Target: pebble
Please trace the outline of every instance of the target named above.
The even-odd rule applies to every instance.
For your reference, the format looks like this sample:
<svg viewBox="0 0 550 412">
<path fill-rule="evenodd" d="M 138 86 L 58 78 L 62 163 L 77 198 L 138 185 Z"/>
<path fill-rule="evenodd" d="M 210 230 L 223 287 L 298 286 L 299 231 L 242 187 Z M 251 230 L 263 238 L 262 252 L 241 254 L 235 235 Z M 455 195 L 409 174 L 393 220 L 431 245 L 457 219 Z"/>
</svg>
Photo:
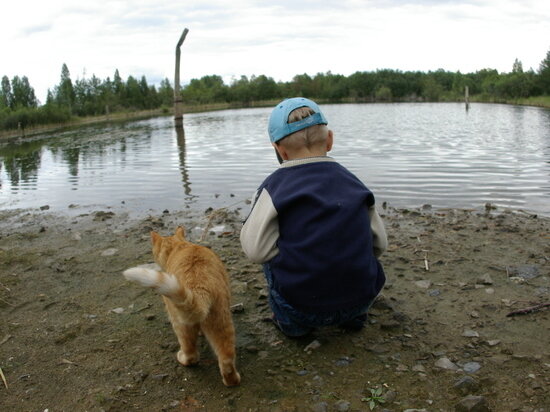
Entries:
<svg viewBox="0 0 550 412">
<path fill-rule="evenodd" d="M 538 266 L 533 265 L 521 265 L 517 266 L 507 266 L 506 269 L 509 277 L 518 277 L 526 280 L 534 278 L 539 276 Z"/>
<path fill-rule="evenodd" d="M 490 409 L 488 408 L 486 398 L 482 396 L 469 395 L 461 400 L 458 404 L 455 405 L 455 412 L 490 412 Z"/>
<path fill-rule="evenodd" d="M 472 377 L 468 375 L 465 375 L 455 382 L 453 388 L 460 393 L 464 395 L 474 393 L 478 391 L 480 387 L 477 381 Z"/>
<path fill-rule="evenodd" d="M 320 402 L 313 405 L 312 410 L 312 412 L 328 412 L 329 410 L 328 403 L 326 402 Z"/>
<path fill-rule="evenodd" d="M 487 344 L 490 346 L 495 346 L 499 344 L 500 344 L 501 341 L 497 339 L 498 340 L 491 340 L 487 341 Z"/>
<path fill-rule="evenodd" d="M 429 290 L 428 293 L 429 296 L 434 297 L 439 296 L 441 293 L 442 292 L 438 289 L 431 289 L 433 290 Z"/>
<path fill-rule="evenodd" d="M 244 312 L 245 308 L 243 303 L 238 303 L 233 305 L 232 304 L 231 309 L 230 307 L 232 313 L 240 313 Z"/>
<path fill-rule="evenodd" d="M 485 285 L 492 285 L 493 283 L 493 281 L 490 275 L 489 274 L 485 274 L 478 278 L 478 283 Z"/>
<path fill-rule="evenodd" d="M 426 370 L 424 366 L 420 364 L 417 364 L 412 367 L 412 371 L 417 372 L 425 372 Z"/>
<path fill-rule="evenodd" d="M 466 362 L 462 367 L 463 370 L 467 373 L 474 373 L 478 371 L 481 367 L 481 365 L 477 362 Z"/>
<path fill-rule="evenodd" d="M 431 281 L 427 280 L 420 280 L 415 282 L 415 285 L 420 288 L 427 289 L 431 286 Z"/>
<path fill-rule="evenodd" d="M 447 358 L 445 357 L 439 359 L 435 362 L 435 366 L 439 368 L 449 370 L 453 370 L 455 371 L 459 369 L 459 367 Z"/>
<path fill-rule="evenodd" d="M 342 357 L 335 362 L 336 366 L 347 366 L 351 364 L 352 360 L 348 357 Z"/>
<path fill-rule="evenodd" d="M 124 308 L 120 307 L 110 310 L 114 313 L 118 314 L 122 314 L 124 312 Z"/>
<path fill-rule="evenodd" d="M 116 248 L 110 248 L 108 249 L 107 249 L 102 252 L 101 251 L 101 256 L 114 256 L 118 251 L 118 249 Z"/>
<path fill-rule="evenodd" d="M 304 348 L 304 352 L 309 352 L 318 349 L 321 345 L 321 343 L 317 340 L 315 340 L 310 343 Z"/>
<path fill-rule="evenodd" d="M 464 330 L 462 336 L 467 337 L 479 337 L 479 333 L 475 331 L 471 330 Z"/>
<path fill-rule="evenodd" d="M 343 400 L 338 400 L 334 405 L 336 411 L 341 412 L 346 412 L 350 410 L 351 405 L 349 401 Z"/>
</svg>

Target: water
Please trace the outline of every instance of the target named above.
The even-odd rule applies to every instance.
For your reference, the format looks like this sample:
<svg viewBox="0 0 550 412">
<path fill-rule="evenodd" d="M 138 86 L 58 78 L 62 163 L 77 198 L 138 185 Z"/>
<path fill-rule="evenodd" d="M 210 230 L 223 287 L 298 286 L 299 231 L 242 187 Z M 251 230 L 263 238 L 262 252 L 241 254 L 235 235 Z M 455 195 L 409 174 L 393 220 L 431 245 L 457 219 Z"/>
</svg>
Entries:
<svg viewBox="0 0 550 412">
<path fill-rule="evenodd" d="M 243 201 L 251 197 L 256 188 L 278 165 L 265 128 L 271 108 L 261 108 L 190 114 L 184 117 L 185 136 L 177 136 L 170 116 L 105 126 L 91 126 L 42 136 L 29 142 L 0 145 L 0 208 L 5 209 L 49 206 L 53 210 L 68 211 L 70 206 L 119 208 L 138 213 L 186 208 L 201 209 L 238 205 L 248 210 Z M 519 208 L 550 215 L 550 110 L 507 105 L 473 104 L 467 113 L 463 104 L 407 104 L 324 105 L 323 109 L 335 134 L 335 144 L 331 155 L 362 179 L 374 193 L 379 204 L 385 201 L 396 207 L 415 207 L 427 204 L 437 207 L 478 208 L 489 202 L 501 207 Z"/>
</svg>

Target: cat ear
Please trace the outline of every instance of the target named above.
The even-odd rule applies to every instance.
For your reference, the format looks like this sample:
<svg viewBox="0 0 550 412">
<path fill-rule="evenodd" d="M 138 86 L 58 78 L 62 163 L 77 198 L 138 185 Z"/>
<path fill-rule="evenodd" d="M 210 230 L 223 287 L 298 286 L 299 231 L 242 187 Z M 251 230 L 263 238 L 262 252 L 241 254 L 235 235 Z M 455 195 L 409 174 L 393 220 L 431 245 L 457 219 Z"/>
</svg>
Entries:
<svg viewBox="0 0 550 412">
<path fill-rule="evenodd" d="M 185 240 L 185 231 L 183 227 L 182 226 L 178 226 L 175 233 L 175 237 L 182 241 Z"/>
<path fill-rule="evenodd" d="M 162 238 L 157 232 L 151 231 L 150 233 L 151 237 L 151 241 L 153 245 L 157 242 Z"/>
</svg>

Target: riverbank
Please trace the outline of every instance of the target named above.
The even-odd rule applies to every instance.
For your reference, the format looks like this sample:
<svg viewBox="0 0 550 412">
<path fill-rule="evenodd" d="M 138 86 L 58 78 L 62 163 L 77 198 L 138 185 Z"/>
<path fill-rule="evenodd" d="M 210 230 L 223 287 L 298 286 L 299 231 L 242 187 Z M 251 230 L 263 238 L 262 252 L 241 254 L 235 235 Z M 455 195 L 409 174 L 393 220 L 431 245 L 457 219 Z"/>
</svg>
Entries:
<svg viewBox="0 0 550 412">
<path fill-rule="evenodd" d="M 513 312 L 550 302 L 550 219 L 521 211 L 496 210 L 488 205 L 485 210 L 430 209 L 381 209 L 391 245 L 381 259 L 388 278 L 382 295 L 371 310 L 368 327 L 354 334 L 334 328 L 321 329 L 305 339 L 291 341 L 271 326 L 261 266 L 249 262 L 241 252 L 238 236 L 243 212 L 217 212 L 214 216 L 198 211 L 168 211 L 141 219 L 108 210 L 71 209 L 71 216 L 52 214 L 48 210 L 0 211 L 0 365 L 5 381 L 0 380 L 0 402 L 6 411 L 46 410 L 131 411 L 174 410 L 245 411 L 368 411 L 371 390 L 380 389 L 384 403 L 374 410 L 403 411 L 409 409 L 432 411 L 470 410 L 464 405 L 477 402 L 478 410 L 540 412 L 550 404 L 550 310 L 541 307 L 516 316 Z M 201 347 L 202 362 L 196 367 L 186 368 L 176 362 L 177 342 L 157 294 L 126 282 L 120 272 L 133 265 L 151 262 L 149 231 L 171 234 L 177 225 L 185 225 L 192 240 L 209 245 L 224 260 L 230 274 L 237 334 L 238 366 L 243 379 L 240 387 L 228 389 L 221 382 L 213 354 L 204 341 Z"/>
</svg>

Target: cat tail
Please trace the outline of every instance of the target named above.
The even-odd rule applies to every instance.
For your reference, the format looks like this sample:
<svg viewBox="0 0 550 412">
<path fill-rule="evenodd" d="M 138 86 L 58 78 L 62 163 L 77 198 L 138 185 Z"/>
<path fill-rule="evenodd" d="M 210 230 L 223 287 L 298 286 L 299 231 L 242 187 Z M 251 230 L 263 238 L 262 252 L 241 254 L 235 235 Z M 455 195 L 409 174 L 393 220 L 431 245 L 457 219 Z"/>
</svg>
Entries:
<svg viewBox="0 0 550 412">
<path fill-rule="evenodd" d="M 175 276 L 165 272 L 141 267 L 136 267 L 125 270 L 122 275 L 128 280 L 141 284 L 143 286 L 152 288 L 158 291 L 159 293 L 172 299 L 176 302 L 186 300 L 187 294 L 186 288 L 180 286 L 179 282 Z"/>
</svg>

